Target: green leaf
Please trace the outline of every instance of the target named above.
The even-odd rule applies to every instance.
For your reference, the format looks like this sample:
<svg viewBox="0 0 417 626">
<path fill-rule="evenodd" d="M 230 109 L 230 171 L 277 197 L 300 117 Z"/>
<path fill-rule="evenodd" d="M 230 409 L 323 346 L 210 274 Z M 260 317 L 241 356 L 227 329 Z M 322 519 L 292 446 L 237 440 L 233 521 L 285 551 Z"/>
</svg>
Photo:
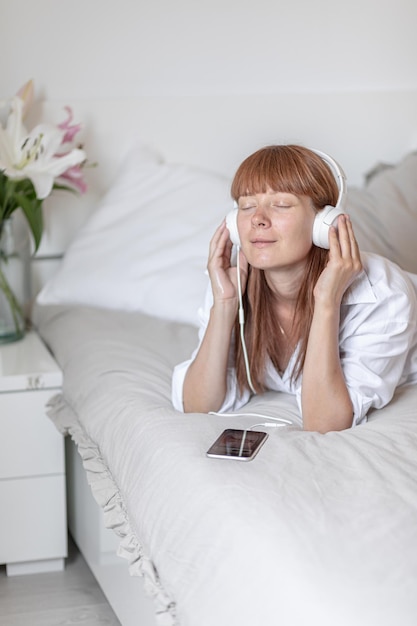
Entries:
<svg viewBox="0 0 417 626">
<path fill-rule="evenodd" d="M 42 201 L 36 198 L 30 199 L 25 195 L 17 193 L 16 192 L 15 197 L 24 213 L 32 233 L 34 239 L 35 251 L 36 252 L 40 244 L 43 232 L 43 222 Z"/>
<path fill-rule="evenodd" d="M 63 184 L 55 183 L 53 185 L 53 189 L 56 190 L 63 190 L 71 192 L 75 194 L 75 195 L 79 195 L 79 194 L 78 190 L 69 186 Z"/>
</svg>

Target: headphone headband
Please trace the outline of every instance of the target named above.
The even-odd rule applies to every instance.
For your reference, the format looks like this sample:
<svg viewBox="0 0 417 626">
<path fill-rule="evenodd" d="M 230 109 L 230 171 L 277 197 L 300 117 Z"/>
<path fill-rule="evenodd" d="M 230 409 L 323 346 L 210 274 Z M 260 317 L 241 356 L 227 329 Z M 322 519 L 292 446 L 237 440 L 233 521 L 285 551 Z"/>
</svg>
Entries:
<svg viewBox="0 0 417 626">
<path fill-rule="evenodd" d="M 336 160 L 326 153 L 316 149 L 310 148 L 311 152 L 316 154 L 331 167 L 334 176 L 338 184 L 339 192 L 339 196 L 336 205 L 338 209 L 344 210 L 346 195 L 346 176 L 342 167 L 338 164 Z"/>
</svg>

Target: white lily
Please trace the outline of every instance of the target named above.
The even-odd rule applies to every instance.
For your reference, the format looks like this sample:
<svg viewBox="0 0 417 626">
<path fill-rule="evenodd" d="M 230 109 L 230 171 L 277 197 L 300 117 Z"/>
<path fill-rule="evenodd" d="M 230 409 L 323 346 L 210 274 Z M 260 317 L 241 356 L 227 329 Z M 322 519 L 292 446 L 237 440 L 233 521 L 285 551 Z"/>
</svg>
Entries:
<svg viewBox="0 0 417 626">
<path fill-rule="evenodd" d="M 19 96 L 15 96 L 12 100 L 10 112 L 5 129 L 0 126 L 0 170 L 10 179 L 19 180 L 30 179 L 33 184 L 38 199 L 43 200 L 51 193 L 55 179 L 72 167 L 80 164 L 86 160 L 86 153 L 80 149 L 73 149 L 63 154 L 59 154 L 65 132 L 50 124 L 39 124 L 28 134 L 22 122 L 24 102 Z"/>
</svg>

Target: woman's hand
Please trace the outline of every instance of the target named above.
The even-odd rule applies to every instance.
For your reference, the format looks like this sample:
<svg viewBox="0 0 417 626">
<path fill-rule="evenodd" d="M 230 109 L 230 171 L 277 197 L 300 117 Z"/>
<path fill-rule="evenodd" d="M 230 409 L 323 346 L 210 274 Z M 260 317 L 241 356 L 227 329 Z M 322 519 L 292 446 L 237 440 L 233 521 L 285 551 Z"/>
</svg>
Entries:
<svg viewBox="0 0 417 626">
<path fill-rule="evenodd" d="M 214 301 L 217 302 L 237 299 L 238 295 L 237 280 L 237 268 L 231 265 L 232 244 L 225 219 L 215 232 L 210 242 L 209 250 L 208 271 L 211 281 Z M 242 293 L 245 291 L 248 271 L 248 263 L 243 253 L 239 250 L 239 256 L 240 270 Z"/>
<path fill-rule="evenodd" d="M 338 217 L 338 229 L 332 226 L 329 232 L 329 240 L 330 246 L 329 259 L 326 267 L 320 276 L 316 284 L 314 291 L 315 301 L 324 304 L 339 306 L 346 290 L 362 270 L 362 265 L 359 248 L 354 235 L 352 224 L 349 217 L 345 214 Z"/>
</svg>

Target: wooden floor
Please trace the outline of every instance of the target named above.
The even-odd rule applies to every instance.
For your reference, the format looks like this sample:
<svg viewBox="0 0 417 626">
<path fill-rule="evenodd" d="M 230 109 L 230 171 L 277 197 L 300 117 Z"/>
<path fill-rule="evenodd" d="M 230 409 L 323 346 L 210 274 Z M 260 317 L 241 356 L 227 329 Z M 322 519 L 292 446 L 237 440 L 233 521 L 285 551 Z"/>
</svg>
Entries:
<svg viewBox="0 0 417 626">
<path fill-rule="evenodd" d="M 80 553 L 70 538 L 69 543 L 69 554 L 64 571 L 32 575 L 7 577 L 5 571 L 5 567 L 0 566 L 0 626 L 68 626 L 72 625 L 87 626 L 121 626 Z"/>
</svg>

